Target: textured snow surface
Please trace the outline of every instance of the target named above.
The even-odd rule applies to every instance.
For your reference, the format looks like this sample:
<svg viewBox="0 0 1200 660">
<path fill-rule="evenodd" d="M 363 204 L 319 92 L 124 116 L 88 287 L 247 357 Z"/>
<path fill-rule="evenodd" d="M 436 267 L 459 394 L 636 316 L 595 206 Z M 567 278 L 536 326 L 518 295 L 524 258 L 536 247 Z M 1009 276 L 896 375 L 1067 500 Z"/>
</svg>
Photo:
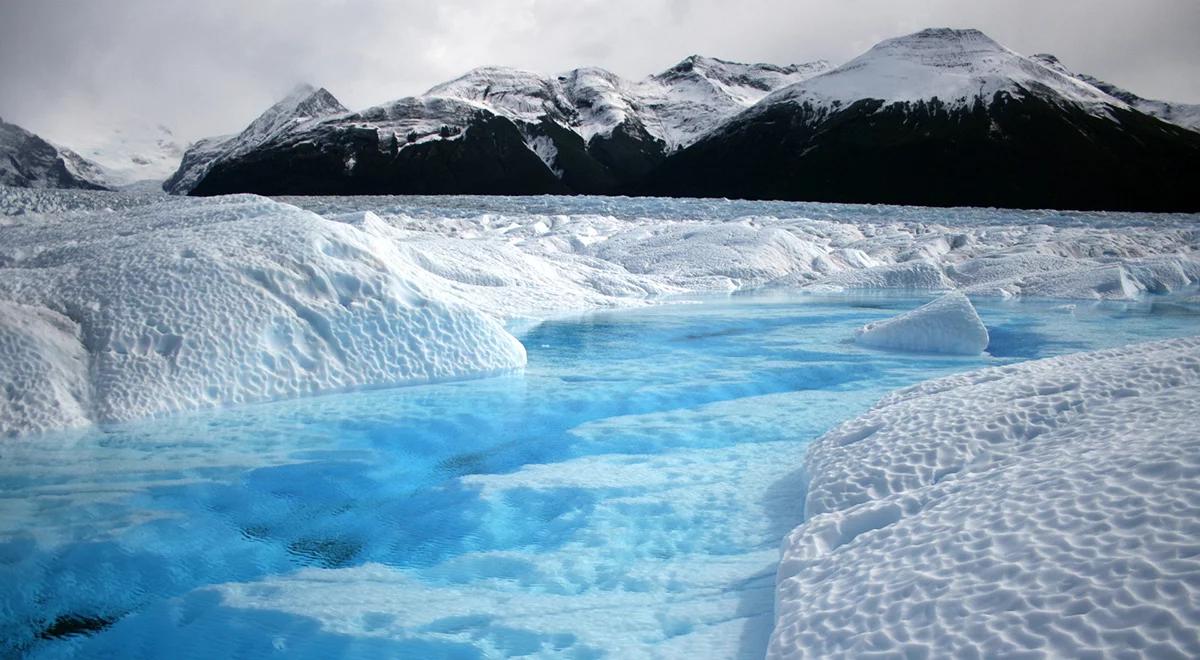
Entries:
<svg viewBox="0 0 1200 660">
<path fill-rule="evenodd" d="M 256 196 L 234 196 L 201 203 L 172 200 L 116 213 L 29 216 L 3 229 L 5 240 L 0 258 L 0 302 L 0 344 L 6 387 L 0 406 L 0 431 L 11 433 L 131 418 L 219 404 L 265 400 L 339 389 L 485 374 L 524 366 L 524 348 L 492 318 L 432 296 L 422 282 L 428 276 L 391 245 L 366 231 Z"/>
<path fill-rule="evenodd" d="M 1081 657 L 1085 656 L 1196 657 L 1200 652 L 1200 612 L 1195 597 L 1200 560 L 1200 435 L 1189 429 L 1200 410 L 1200 337 L 1060 357 L 942 378 L 892 393 L 866 414 L 835 429 L 812 444 L 807 460 L 810 481 L 803 524 L 785 539 L 777 586 L 776 621 L 769 657 L 860 657 L 874 653 L 929 657 Z"/>
<path fill-rule="evenodd" d="M 0 378 L 4 386 L 0 402 L 0 436 L 26 431 L 42 431 L 58 428 L 87 425 L 90 390 L 87 373 L 87 356 L 79 336 L 79 327 L 69 319 L 49 309 L 0 301 Z"/>
<path fill-rule="evenodd" d="M 1195 216 L 1023 213 L 982 210 L 596 198 L 293 198 L 290 205 L 252 196 L 221 197 L 210 201 L 126 193 L 47 191 L 0 188 L 0 301 L 35 309 L 0 319 L 23 355 L 9 368 L 47 374 L 36 398 L 45 408 L 31 412 L 29 398 L 6 409 L 6 433 L 120 419 L 213 405 L 294 396 L 327 390 L 483 373 L 521 365 L 524 350 L 497 323 L 540 319 L 583 309 L 647 304 L 676 294 L 782 288 L 816 292 L 858 289 L 959 290 L 974 296 L 1039 296 L 1070 299 L 1130 299 L 1153 293 L 1186 291 L 1200 282 L 1199 239 Z M 88 368 L 74 371 L 67 357 L 83 350 Z M 30 331 L 31 323 L 56 328 L 55 334 Z"/>
<path fill-rule="evenodd" d="M 857 343 L 875 348 L 917 352 L 942 353 L 964 355 L 978 355 L 986 349 L 989 340 L 987 330 L 969 299 L 960 292 L 952 292 L 940 298 L 914 310 L 886 320 L 868 324 L 859 330 L 856 336 Z"/>
</svg>

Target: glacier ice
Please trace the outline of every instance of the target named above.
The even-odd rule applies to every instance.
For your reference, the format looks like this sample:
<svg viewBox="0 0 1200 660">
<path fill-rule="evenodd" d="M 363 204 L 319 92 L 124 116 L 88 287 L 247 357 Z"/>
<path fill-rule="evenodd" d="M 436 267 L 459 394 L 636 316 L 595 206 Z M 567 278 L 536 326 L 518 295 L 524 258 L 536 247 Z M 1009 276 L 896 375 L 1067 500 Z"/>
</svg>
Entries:
<svg viewBox="0 0 1200 660">
<path fill-rule="evenodd" d="M 68 332 L 32 343 L 11 312 L 0 319 L 21 352 L 68 346 L 87 355 L 86 377 L 54 389 L 58 423 L 48 407 L 39 420 L 5 409 L 5 431 L 11 433 L 332 390 L 485 373 L 521 365 L 523 349 L 498 324 L 539 320 L 575 310 L 640 305 L 700 292 L 724 293 L 776 288 L 813 292 L 860 290 L 961 291 L 973 296 L 1127 300 L 1150 294 L 1186 291 L 1200 282 L 1200 238 L 1194 216 L 945 209 L 738 201 L 601 198 L 322 197 L 281 199 L 241 196 L 196 200 L 137 194 L 0 188 L 0 302 L 40 309 L 33 317 L 69 321 Z M 78 393 L 79 416 L 66 413 L 71 393 Z M 32 364 L 43 358 L 25 356 L 13 363 Z"/>
<path fill-rule="evenodd" d="M 875 348 L 906 351 L 968 355 L 978 355 L 985 350 L 989 342 L 988 331 L 967 296 L 959 292 L 951 292 L 923 306 L 892 318 L 868 324 L 857 332 L 856 341 L 863 345 Z"/>
<path fill-rule="evenodd" d="M 486 374 L 524 366 L 524 347 L 491 317 L 431 295 L 425 285 L 426 271 L 412 265 L 396 248 L 344 223 L 331 222 L 309 212 L 253 196 L 233 196 L 206 202 L 158 202 L 122 213 L 48 215 L 6 227 L 0 299 L 0 331 L 5 375 L 13 385 L 0 403 L 0 429 L 9 433 L 126 419 L 213 405 L 266 400 L 340 389 Z"/>
<path fill-rule="evenodd" d="M 1113 655 L 1131 650 L 1149 657 L 1193 657 L 1200 652 L 1200 617 L 1187 584 L 1200 570 L 1200 461 L 1200 436 L 1184 431 L 1200 411 L 1200 338 L 1192 337 L 1027 362 L 928 381 L 886 396 L 871 411 L 834 429 L 811 445 L 806 462 L 810 479 L 804 522 L 785 539 L 776 592 L 776 621 L 769 658 L 858 656 L 869 653 L 957 657 L 1001 657 L 1035 651 L 1052 656 Z"/>
</svg>

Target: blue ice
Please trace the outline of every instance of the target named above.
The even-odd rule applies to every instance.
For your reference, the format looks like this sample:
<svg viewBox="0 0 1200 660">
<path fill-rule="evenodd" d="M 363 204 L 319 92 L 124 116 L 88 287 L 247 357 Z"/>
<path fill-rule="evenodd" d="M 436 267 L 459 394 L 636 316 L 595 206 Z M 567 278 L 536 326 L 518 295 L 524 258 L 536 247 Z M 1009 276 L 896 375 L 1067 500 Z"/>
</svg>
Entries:
<svg viewBox="0 0 1200 660">
<path fill-rule="evenodd" d="M 1194 332 L 1200 312 L 1194 305 L 1158 301 L 1096 304 L 976 301 L 993 340 L 989 355 L 966 358 L 878 352 L 850 342 L 854 328 L 916 306 L 924 299 L 900 296 L 779 296 L 696 299 L 637 311 L 602 312 L 542 323 L 519 334 L 530 355 L 525 373 L 489 379 L 349 393 L 199 413 L 86 431 L 7 440 L 0 451 L 0 655 L 36 657 L 206 658 L 675 657 L 761 657 L 770 632 L 777 544 L 803 517 L 805 444 L 898 386 L 966 369 Z"/>
</svg>

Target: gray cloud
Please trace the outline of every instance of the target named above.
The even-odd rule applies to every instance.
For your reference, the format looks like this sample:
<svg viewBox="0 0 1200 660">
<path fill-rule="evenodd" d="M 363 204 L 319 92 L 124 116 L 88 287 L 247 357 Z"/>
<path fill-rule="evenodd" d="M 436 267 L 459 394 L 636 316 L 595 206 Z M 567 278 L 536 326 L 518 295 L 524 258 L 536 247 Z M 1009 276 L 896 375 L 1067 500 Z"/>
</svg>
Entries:
<svg viewBox="0 0 1200 660">
<path fill-rule="evenodd" d="M 1193 0 L 1019 0 L 967 2 L 957 0 L 517 0 L 315 0 L 303 3 L 280 0 L 0 0 L 0 115 L 66 143 L 111 122 L 134 118 L 165 123 L 187 138 L 236 131 L 298 81 L 324 85 L 353 109 L 416 93 L 479 64 L 511 65 L 549 73 L 587 64 L 602 66 L 629 77 L 641 77 L 695 52 L 742 61 L 796 62 L 824 58 L 840 64 L 881 39 L 930 26 L 978 27 L 1020 53 L 1052 52 L 1069 65 L 1151 97 L 1200 103 L 1200 2 Z"/>
</svg>

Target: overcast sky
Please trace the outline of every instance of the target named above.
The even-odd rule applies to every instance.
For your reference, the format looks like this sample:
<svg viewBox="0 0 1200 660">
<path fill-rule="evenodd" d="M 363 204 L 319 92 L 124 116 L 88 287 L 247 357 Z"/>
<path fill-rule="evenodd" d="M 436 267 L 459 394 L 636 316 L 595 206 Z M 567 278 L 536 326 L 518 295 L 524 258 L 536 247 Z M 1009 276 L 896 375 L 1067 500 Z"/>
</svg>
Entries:
<svg viewBox="0 0 1200 660">
<path fill-rule="evenodd" d="M 511 65 L 549 74 L 581 65 L 598 65 L 634 79 L 663 69 L 694 52 L 739 61 L 789 63 L 824 58 L 838 65 L 882 39 L 931 26 L 976 27 L 1020 53 L 1054 52 L 1070 68 L 1100 77 L 1148 97 L 1200 103 L 1200 0 L 309 0 L 0 0 L 0 116 L 66 144 L 102 125 L 134 119 L 167 124 L 185 139 L 237 131 L 299 81 L 325 86 L 352 110 L 416 93 L 482 64 Z"/>
</svg>

